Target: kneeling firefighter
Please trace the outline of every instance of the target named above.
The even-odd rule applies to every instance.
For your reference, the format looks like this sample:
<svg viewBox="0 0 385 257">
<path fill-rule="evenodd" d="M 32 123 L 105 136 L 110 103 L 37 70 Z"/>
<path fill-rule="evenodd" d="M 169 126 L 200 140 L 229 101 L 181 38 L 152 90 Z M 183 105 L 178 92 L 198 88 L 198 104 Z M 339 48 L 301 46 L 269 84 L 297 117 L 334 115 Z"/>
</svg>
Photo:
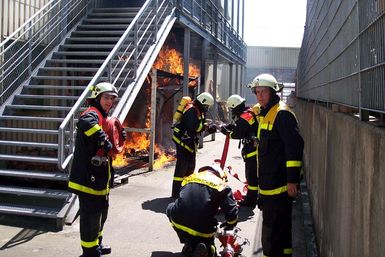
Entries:
<svg viewBox="0 0 385 257">
<path fill-rule="evenodd" d="M 197 96 L 195 100 L 190 101 L 184 108 L 180 121 L 173 125 L 173 140 L 176 145 L 176 158 L 177 158 L 173 180 L 172 191 L 172 198 L 178 198 L 182 181 L 185 176 L 191 175 L 194 171 L 196 163 L 196 155 L 198 140 L 198 135 L 206 131 L 209 133 L 215 133 L 217 129 L 215 125 L 208 126 L 206 122 L 206 114 L 209 108 L 214 105 L 214 98 L 210 93 L 204 92 Z"/>
<path fill-rule="evenodd" d="M 182 252 L 185 256 L 202 257 L 211 256 L 216 256 L 216 250 L 214 244 L 214 238 L 218 222 L 215 217 L 219 209 L 224 213 L 226 221 L 220 226 L 226 229 L 231 229 L 237 224 L 238 208 L 231 189 L 227 184 L 227 179 L 226 175 L 218 165 L 203 166 L 196 173 L 184 178 L 179 198 L 174 202 L 169 204 L 167 208 L 166 213 L 170 221 L 180 240 L 184 245 Z"/>
<path fill-rule="evenodd" d="M 239 204 L 243 206 L 249 206 L 253 208 L 256 206 L 258 197 L 258 186 L 257 163 L 257 147 L 256 136 L 258 128 L 258 123 L 253 111 L 245 105 L 246 100 L 238 95 L 233 95 L 228 98 L 226 105 L 231 110 L 233 122 L 220 128 L 220 130 L 223 134 L 227 135 L 232 139 L 240 139 L 243 145 L 242 152 L 242 156 L 245 163 L 245 175 L 248 186 L 247 194 L 243 201 Z"/>
<path fill-rule="evenodd" d="M 74 154 L 68 186 L 68 190 L 78 195 L 79 199 L 80 217 L 80 233 L 81 245 L 83 252 L 82 257 L 98 257 L 102 255 L 111 253 L 111 247 L 102 245 L 103 229 L 104 224 L 107 218 L 109 203 L 109 192 L 113 182 L 113 173 L 111 153 L 113 146 L 111 141 L 115 139 L 109 139 L 106 132 L 103 128 L 108 122 L 107 117 L 118 95 L 116 88 L 111 83 L 103 82 L 91 87 L 91 95 L 87 100 L 90 107 L 82 113 L 76 125 L 77 129 Z M 123 130 L 119 136 L 124 140 L 126 136 Z"/>
</svg>

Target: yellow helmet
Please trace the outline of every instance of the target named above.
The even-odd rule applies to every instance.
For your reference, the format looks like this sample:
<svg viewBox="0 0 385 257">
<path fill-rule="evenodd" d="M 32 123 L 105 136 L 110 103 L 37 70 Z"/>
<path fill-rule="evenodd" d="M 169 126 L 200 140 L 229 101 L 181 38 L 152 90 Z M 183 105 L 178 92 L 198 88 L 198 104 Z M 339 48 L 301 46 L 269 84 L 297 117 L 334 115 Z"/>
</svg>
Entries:
<svg viewBox="0 0 385 257">
<path fill-rule="evenodd" d="M 110 83 L 108 82 L 101 82 L 94 86 L 92 86 L 90 87 L 91 95 L 89 98 L 89 99 L 93 99 L 97 98 L 100 94 L 107 92 L 108 92 L 117 97 L 118 95 L 117 89 Z"/>
<path fill-rule="evenodd" d="M 278 92 L 282 89 L 283 85 L 280 83 L 278 83 L 274 76 L 273 76 L 269 74 L 261 74 L 256 77 L 253 80 L 248 86 L 248 87 L 252 89 L 252 90 L 257 87 L 269 87 L 273 89 L 274 91 Z"/>
</svg>

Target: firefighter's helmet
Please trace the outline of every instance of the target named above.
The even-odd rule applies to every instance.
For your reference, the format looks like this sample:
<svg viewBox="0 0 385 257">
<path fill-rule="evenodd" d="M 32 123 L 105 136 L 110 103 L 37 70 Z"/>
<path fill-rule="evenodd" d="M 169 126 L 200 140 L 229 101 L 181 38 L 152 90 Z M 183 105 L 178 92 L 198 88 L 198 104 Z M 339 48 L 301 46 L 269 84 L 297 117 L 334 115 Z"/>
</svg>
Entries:
<svg viewBox="0 0 385 257">
<path fill-rule="evenodd" d="M 229 108 L 233 109 L 246 102 L 246 99 L 245 99 L 240 96 L 236 94 L 232 95 L 227 99 L 226 105 L 228 109 Z"/>
<path fill-rule="evenodd" d="M 204 92 L 200 94 L 199 94 L 196 99 L 203 105 L 211 106 L 214 105 L 214 100 L 213 96 L 209 93 L 208 92 Z"/>
<path fill-rule="evenodd" d="M 256 77 L 253 80 L 248 86 L 250 88 L 254 91 L 256 87 L 268 87 L 273 89 L 274 91 L 279 92 L 282 88 L 283 85 L 277 82 L 277 81 L 274 76 L 273 76 L 269 74 L 261 74 Z"/>
<path fill-rule="evenodd" d="M 111 83 L 107 82 L 101 82 L 94 86 L 92 86 L 90 87 L 91 95 L 89 98 L 90 99 L 94 99 L 96 98 L 103 93 L 109 93 L 117 98 L 118 94 L 117 90 Z"/>
<path fill-rule="evenodd" d="M 213 165 L 204 166 L 200 168 L 199 168 L 198 172 L 201 172 L 208 171 L 212 173 L 218 177 L 225 180 L 227 179 L 227 175 L 225 171 L 223 171 L 223 170 L 220 166 L 216 164 L 211 164 Z"/>
</svg>

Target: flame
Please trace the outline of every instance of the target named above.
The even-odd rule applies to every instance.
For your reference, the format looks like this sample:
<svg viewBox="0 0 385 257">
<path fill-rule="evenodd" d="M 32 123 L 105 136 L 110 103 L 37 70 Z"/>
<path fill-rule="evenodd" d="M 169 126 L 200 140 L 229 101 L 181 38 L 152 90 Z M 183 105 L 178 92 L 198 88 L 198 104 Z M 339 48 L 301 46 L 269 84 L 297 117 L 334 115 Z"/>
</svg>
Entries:
<svg viewBox="0 0 385 257">
<path fill-rule="evenodd" d="M 183 59 L 181 53 L 180 53 L 175 49 L 171 49 L 166 45 L 164 45 L 159 53 L 157 58 L 153 66 L 155 68 L 175 74 L 182 75 L 183 75 Z M 199 77 L 200 75 L 200 70 L 197 65 L 189 63 L 189 77 Z"/>
</svg>

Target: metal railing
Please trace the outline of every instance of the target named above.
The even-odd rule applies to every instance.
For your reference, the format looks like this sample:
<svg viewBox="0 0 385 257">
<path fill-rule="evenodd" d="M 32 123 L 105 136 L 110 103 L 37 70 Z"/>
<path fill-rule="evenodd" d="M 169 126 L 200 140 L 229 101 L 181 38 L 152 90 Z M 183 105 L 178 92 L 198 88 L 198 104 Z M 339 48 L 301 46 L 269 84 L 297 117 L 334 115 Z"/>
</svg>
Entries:
<svg viewBox="0 0 385 257">
<path fill-rule="evenodd" d="M 352 1 L 348 0 L 336 1 L 325 1 L 313 0 L 308 2 L 308 15 L 298 65 L 298 96 L 302 98 L 354 107 L 358 109 L 362 120 L 367 120 L 369 111 L 380 113 L 385 113 L 385 53 L 383 43 L 385 39 L 384 25 L 385 15 L 385 1 L 370 0 L 364 1 Z"/>
<path fill-rule="evenodd" d="M 60 126 L 59 131 L 58 165 L 60 169 L 64 170 L 72 158 L 74 147 L 74 134 L 75 122 L 79 115 L 80 109 L 84 106 L 86 98 L 89 94 L 89 87 L 102 81 L 102 76 L 107 73 L 110 82 L 116 87 L 121 98 L 116 109 L 121 108 L 127 101 L 131 91 L 138 86 L 137 78 L 142 75 L 142 71 L 137 68 L 148 48 L 157 43 L 158 30 L 164 22 L 168 22 L 166 18 L 172 16 L 174 11 L 174 6 L 171 0 L 147 0 L 119 40 L 79 98 Z M 65 132 L 70 130 L 70 134 Z M 71 146 L 66 149 L 66 145 Z"/>
<path fill-rule="evenodd" d="M 218 6 L 211 0 L 178 0 L 178 9 L 182 14 L 190 17 L 192 21 L 196 22 L 199 26 L 208 32 L 220 42 L 224 46 L 235 54 L 241 59 L 245 61 L 246 59 L 247 48 L 245 43 L 241 37 L 218 8 Z"/>
<path fill-rule="evenodd" d="M 62 40 L 65 36 L 81 18 L 83 18 L 90 8 L 98 6 L 101 0 L 52 0 L 45 5 L 21 26 L 4 40 L 0 45 L 0 107 L 20 85 L 29 78 L 32 73 L 38 66 Z"/>
</svg>

